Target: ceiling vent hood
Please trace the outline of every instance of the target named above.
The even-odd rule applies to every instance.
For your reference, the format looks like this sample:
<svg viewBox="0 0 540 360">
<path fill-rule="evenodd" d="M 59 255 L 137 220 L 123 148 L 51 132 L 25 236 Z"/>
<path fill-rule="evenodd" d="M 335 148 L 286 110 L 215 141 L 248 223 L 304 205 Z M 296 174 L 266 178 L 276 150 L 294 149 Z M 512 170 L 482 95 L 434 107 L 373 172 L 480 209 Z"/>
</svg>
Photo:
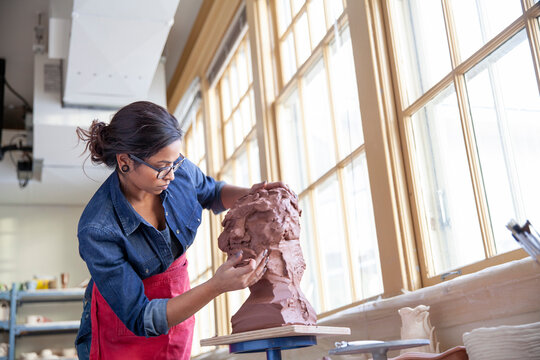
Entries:
<svg viewBox="0 0 540 360">
<path fill-rule="evenodd" d="M 74 0 L 71 18 L 72 22 L 69 43 L 69 50 L 65 72 L 65 85 L 63 95 L 64 106 L 77 106 L 115 109 L 131 102 L 146 98 L 153 79 L 180 0 L 114 0 Z"/>
</svg>

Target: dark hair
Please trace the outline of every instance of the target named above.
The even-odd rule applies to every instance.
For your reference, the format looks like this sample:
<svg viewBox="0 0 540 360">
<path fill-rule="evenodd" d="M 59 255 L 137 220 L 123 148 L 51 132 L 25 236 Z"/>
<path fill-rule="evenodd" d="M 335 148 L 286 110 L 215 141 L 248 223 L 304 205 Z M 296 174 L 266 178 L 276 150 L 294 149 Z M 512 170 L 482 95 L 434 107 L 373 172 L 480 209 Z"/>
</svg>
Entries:
<svg viewBox="0 0 540 360">
<path fill-rule="evenodd" d="M 89 151 L 91 161 L 95 164 L 104 164 L 112 168 L 117 167 L 116 154 L 123 153 L 132 154 L 143 159 L 150 157 L 175 141 L 182 139 L 183 133 L 176 118 L 161 106 L 147 101 L 138 101 L 121 108 L 113 117 L 109 125 L 94 119 L 88 130 L 78 127 L 76 131 L 78 138 L 86 143 L 85 151 Z"/>
</svg>

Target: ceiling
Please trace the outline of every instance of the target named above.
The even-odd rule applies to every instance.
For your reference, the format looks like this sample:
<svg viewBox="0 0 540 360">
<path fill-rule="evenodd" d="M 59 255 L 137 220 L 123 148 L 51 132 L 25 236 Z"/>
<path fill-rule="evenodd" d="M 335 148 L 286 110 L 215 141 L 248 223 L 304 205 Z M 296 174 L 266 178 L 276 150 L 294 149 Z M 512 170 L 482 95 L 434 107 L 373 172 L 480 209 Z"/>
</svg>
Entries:
<svg viewBox="0 0 540 360">
<path fill-rule="evenodd" d="M 145 0 L 127 0 L 132 7 L 126 11 L 129 6 L 119 7 L 121 1 L 93 0 L 58 0 L 43 1 L 26 0 L 1 0 L 0 5 L 0 57 L 6 58 L 6 77 L 12 86 L 34 106 L 34 158 L 44 158 L 42 181 L 33 180 L 24 188 L 19 188 L 14 165 L 8 155 L 0 163 L 0 204 L 61 204 L 84 205 L 111 170 L 93 166 L 88 160 L 83 167 L 85 156 L 80 156 L 83 149 L 75 137 L 75 126 L 87 126 L 92 119 L 109 120 L 115 110 L 99 110 L 94 107 L 115 109 L 133 99 L 148 99 L 166 106 L 166 87 L 174 72 L 202 2 L 197 0 L 166 0 L 149 2 Z M 72 42 L 65 50 L 68 54 L 64 61 L 65 81 L 64 101 L 76 105 L 92 105 L 94 109 L 62 107 L 59 94 L 43 92 L 43 65 L 61 64 L 59 59 L 51 59 L 46 55 L 34 55 L 32 48 L 34 42 L 34 29 L 40 12 L 45 14 L 43 21 L 47 40 L 51 12 L 57 19 L 66 18 L 73 22 L 67 27 Z M 18 106 L 21 102 L 6 89 L 5 104 Z M 18 131 L 4 131 L 2 142 L 4 146 Z M 62 26 L 57 23 L 52 27 L 55 40 Z M 92 81 L 79 81 L 83 75 L 99 78 Z M 61 54 L 57 44 L 50 47 L 52 53 Z M 137 39 L 137 43 L 122 40 L 122 34 L 130 39 Z M 72 5 L 70 11 L 60 11 L 65 4 Z M 123 26 L 124 32 L 117 30 L 122 20 Z M 115 76 L 117 81 L 115 86 L 111 81 Z M 147 29 L 138 34 L 136 29 Z M 86 74 L 78 74 L 82 68 Z M 125 91 L 119 96 L 119 89 Z M 132 6 L 140 1 L 140 6 Z"/>
</svg>

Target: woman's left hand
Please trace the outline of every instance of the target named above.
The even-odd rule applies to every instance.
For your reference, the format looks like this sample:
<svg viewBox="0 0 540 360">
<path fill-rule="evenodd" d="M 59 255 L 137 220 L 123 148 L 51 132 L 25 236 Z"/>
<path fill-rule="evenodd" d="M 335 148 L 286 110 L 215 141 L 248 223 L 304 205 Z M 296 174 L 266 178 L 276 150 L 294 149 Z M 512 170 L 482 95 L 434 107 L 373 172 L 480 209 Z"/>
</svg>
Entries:
<svg viewBox="0 0 540 360">
<path fill-rule="evenodd" d="M 259 183 L 252 186 L 249 192 L 250 193 L 254 193 L 262 189 L 268 190 L 280 187 L 285 189 L 288 191 L 292 194 L 296 196 L 296 195 L 289 187 L 289 186 L 282 182 L 281 181 L 268 183 L 269 182 L 266 181 Z"/>
</svg>

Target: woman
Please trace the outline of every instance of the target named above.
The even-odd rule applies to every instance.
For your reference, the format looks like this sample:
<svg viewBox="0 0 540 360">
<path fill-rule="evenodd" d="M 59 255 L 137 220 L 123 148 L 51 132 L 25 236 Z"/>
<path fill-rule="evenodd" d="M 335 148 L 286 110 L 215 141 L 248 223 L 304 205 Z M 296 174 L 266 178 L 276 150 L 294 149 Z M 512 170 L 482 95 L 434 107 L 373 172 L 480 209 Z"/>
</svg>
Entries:
<svg viewBox="0 0 540 360">
<path fill-rule="evenodd" d="M 211 209 L 216 214 L 230 207 L 238 198 L 262 187 L 284 186 L 280 183 L 254 185 L 251 190 L 225 184 L 203 174 L 201 170 L 180 154 L 182 135 L 177 120 L 163 108 L 150 102 L 135 102 L 119 110 L 108 125 L 95 120 L 88 130 L 77 129 L 78 137 L 84 141 L 93 163 L 102 163 L 115 170 L 96 192 L 84 210 L 78 226 L 79 251 L 91 274 L 91 279 L 85 294 L 84 309 L 76 344 L 80 359 L 189 359 L 190 355 L 195 313 L 210 301 L 222 293 L 251 286 L 263 276 L 268 259 L 265 251 L 253 259 L 245 260 L 246 266 L 237 266 L 244 260 L 241 252 L 228 259 L 207 282 L 190 290 L 185 252 L 192 243 L 201 219 L 202 208 Z"/>
</svg>

